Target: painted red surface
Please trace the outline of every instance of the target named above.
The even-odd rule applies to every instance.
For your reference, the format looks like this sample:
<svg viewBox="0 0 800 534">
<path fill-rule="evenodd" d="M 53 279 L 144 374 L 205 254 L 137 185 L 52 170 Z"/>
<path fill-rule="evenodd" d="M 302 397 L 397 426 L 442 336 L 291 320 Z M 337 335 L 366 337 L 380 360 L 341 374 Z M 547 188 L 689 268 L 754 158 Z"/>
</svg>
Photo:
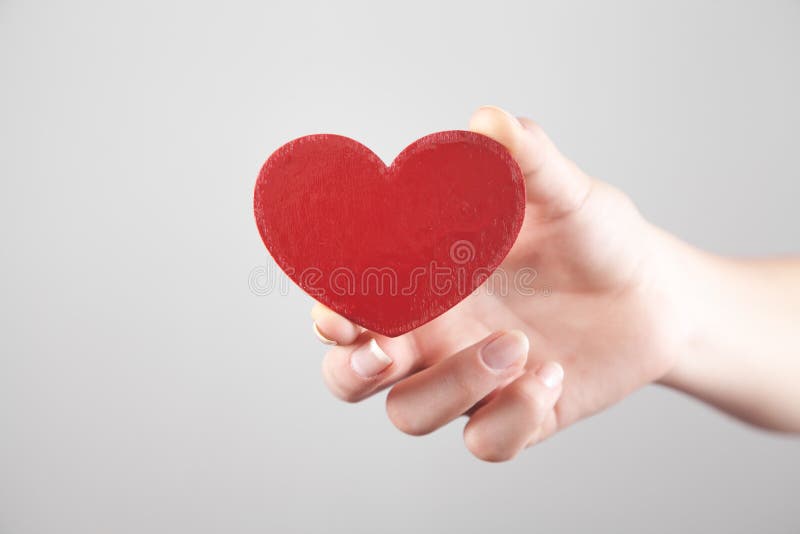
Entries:
<svg viewBox="0 0 800 534">
<path fill-rule="evenodd" d="M 416 328 L 450 309 L 477 288 L 503 260 L 517 237 L 524 217 L 525 193 L 522 171 L 505 148 L 488 137 L 466 131 L 447 131 L 431 134 L 412 143 L 388 167 L 368 148 L 352 139 L 327 133 L 298 138 L 277 149 L 264 164 L 257 179 L 254 200 L 256 222 L 265 245 L 279 266 L 308 294 L 359 325 L 385 335 L 396 336 Z"/>
</svg>

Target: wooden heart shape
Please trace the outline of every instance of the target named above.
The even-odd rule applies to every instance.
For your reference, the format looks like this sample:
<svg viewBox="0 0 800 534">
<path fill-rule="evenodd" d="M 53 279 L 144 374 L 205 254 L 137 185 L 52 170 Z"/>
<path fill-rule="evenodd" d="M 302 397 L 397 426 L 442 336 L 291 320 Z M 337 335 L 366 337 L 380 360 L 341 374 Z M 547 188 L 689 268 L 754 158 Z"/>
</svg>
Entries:
<svg viewBox="0 0 800 534">
<path fill-rule="evenodd" d="M 262 240 L 279 267 L 309 295 L 363 327 L 388 336 L 397 336 L 428 322 L 457 304 L 484 282 L 505 258 L 521 228 L 525 206 L 524 177 L 517 163 L 502 145 L 483 135 L 466 131 L 444 131 L 425 136 L 406 147 L 388 167 L 367 147 L 347 137 L 329 134 L 308 135 L 284 144 L 267 159 L 257 179 L 254 198 L 255 217 Z"/>
</svg>

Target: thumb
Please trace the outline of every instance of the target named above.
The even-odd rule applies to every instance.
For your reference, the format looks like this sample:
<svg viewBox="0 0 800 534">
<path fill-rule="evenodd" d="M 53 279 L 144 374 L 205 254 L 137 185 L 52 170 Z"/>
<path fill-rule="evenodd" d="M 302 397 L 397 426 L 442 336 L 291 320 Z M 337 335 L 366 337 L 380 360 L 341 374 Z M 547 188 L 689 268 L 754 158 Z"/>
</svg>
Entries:
<svg viewBox="0 0 800 534">
<path fill-rule="evenodd" d="M 541 219 L 553 219 L 569 214 L 582 206 L 591 189 L 592 179 L 561 153 L 538 124 L 528 119 L 518 119 L 506 111 L 494 106 L 483 106 L 474 113 L 469 124 L 470 130 L 492 138 L 505 146 L 516 160 L 525 175 L 528 202 L 536 208 L 537 214 Z"/>
</svg>

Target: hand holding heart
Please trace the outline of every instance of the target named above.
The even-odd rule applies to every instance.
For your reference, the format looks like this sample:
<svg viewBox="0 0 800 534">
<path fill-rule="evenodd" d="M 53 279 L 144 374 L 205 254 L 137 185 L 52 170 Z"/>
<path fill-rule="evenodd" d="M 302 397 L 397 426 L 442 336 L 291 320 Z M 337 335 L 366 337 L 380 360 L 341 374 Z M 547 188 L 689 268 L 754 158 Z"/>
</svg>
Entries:
<svg viewBox="0 0 800 534">
<path fill-rule="evenodd" d="M 490 291 L 483 287 L 437 318 L 399 337 L 387 337 L 364 329 L 318 303 L 312 311 L 315 329 L 322 339 L 336 344 L 324 357 L 323 372 L 326 383 L 337 396 L 353 403 L 392 385 L 387 401 L 388 416 L 401 431 L 416 435 L 428 433 L 466 413 L 469 417 L 464 436 L 467 447 L 479 458 L 492 461 L 509 460 L 524 448 L 543 439 L 579 419 L 600 411 L 643 385 L 662 378 L 672 367 L 682 338 L 680 311 L 664 291 L 654 264 L 662 239 L 621 192 L 590 177 L 563 156 L 538 125 L 491 106 L 478 109 L 470 121 L 470 130 L 486 135 L 505 146 L 521 167 L 526 191 L 524 221 L 517 240 L 500 267 L 508 280 L 524 268 L 536 273 L 537 292 Z"/>
</svg>

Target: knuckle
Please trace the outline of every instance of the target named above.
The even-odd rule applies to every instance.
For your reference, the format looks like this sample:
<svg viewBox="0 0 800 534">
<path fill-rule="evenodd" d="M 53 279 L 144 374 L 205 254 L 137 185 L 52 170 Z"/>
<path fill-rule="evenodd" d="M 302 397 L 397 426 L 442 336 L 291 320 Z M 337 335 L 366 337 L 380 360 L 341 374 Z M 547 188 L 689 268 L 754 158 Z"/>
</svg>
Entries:
<svg viewBox="0 0 800 534">
<path fill-rule="evenodd" d="M 440 376 L 440 387 L 455 397 L 466 399 L 472 399 L 485 396 L 496 384 L 497 377 L 492 374 L 481 361 L 479 354 L 475 353 L 461 359 L 449 369 L 448 373 Z"/>
<path fill-rule="evenodd" d="M 470 370 L 459 367 L 441 378 L 441 387 L 453 393 L 450 394 L 459 398 L 472 398 L 476 389 L 476 383 L 479 383 L 479 376 Z"/>
<path fill-rule="evenodd" d="M 513 394 L 517 402 L 525 406 L 527 410 L 531 413 L 532 418 L 539 420 L 544 417 L 544 415 L 550 407 L 548 398 L 540 388 L 531 379 L 520 381 L 513 390 Z"/>
</svg>

